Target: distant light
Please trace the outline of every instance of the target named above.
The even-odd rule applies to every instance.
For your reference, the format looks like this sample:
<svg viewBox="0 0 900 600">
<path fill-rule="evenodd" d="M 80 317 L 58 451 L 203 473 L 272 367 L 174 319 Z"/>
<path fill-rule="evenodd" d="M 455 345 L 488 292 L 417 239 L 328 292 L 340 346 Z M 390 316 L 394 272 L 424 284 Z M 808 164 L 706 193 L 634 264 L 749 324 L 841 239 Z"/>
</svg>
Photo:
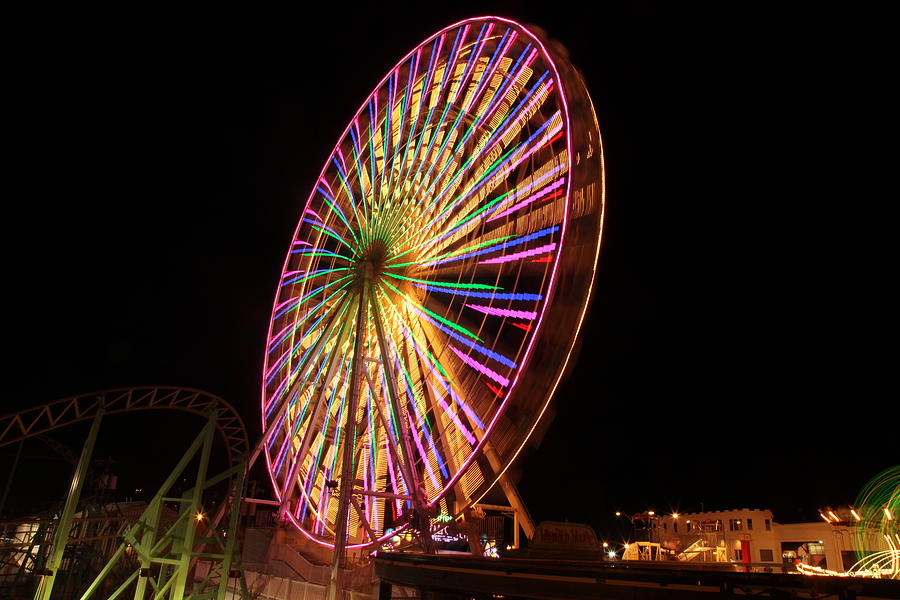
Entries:
<svg viewBox="0 0 900 600">
<path fill-rule="evenodd" d="M 195 519 L 199 522 L 203 520 L 204 518 L 204 516 L 202 512 L 198 512 L 195 516 Z"/>
<path fill-rule="evenodd" d="M 655 515 L 655 512 L 651 510 L 652 511 L 648 511 L 648 515 L 651 516 L 651 517 Z"/>
<path fill-rule="evenodd" d="M 887 506 L 886 505 L 883 509 L 883 510 L 887 519 L 889 520 L 893 520 L 893 516 Z"/>
<path fill-rule="evenodd" d="M 623 514 L 619 511 L 616 511 L 615 514 L 615 516 L 619 517 L 620 516 Z"/>
<path fill-rule="evenodd" d="M 829 523 L 831 522 L 830 520 L 826 515 L 821 512 L 819 512 L 819 513 L 823 520 L 824 520 Z"/>
<path fill-rule="evenodd" d="M 841 520 L 840 519 L 833 511 L 829 510 L 828 513 L 834 520 L 835 522 L 839 522 Z"/>
<path fill-rule="evenodd" d="M 674 519 L 678 519 L 680 515 L 676 512 L 677 513 L 673 513 L 672 516 Z"/>
<path fill-rule="evenodd" d="M 625 549 L 628 549 L 630 545 L 627 543 L 625 543 L 624 546 Z"/>
<path fill-rule="evenodd" d="M 613 559 L 617 558 L 616 557 L 616 552 L 611 550 L 608 553 L 608 558 Z"/>
<path fill-rule="evenodd" d="M 607 542 L 603 542 L 602 545 L 604 548 L 608 548 L 609 544 Z"/>
</svg>

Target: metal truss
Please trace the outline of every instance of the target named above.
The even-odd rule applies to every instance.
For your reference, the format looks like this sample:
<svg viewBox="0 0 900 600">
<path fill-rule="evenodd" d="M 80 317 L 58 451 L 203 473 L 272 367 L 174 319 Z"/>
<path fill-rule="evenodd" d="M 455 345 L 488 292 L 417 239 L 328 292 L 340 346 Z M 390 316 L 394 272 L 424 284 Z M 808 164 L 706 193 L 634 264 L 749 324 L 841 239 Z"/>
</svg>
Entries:
<svg viewBox="0 0 900 600">
<path fill-rule="evenodd" d="M 174 387 L 136 387 L 100 391 L 73 396 L 0 417 L 0 446 L 11 444 L 25 438 L 33 437 L 75 423 L 93 419 L 102 405 L 106 415 L 145 410 L 178 410 L 205 417 L 214 406 L 215 413 L 215 427 L 226 443 L 231 465 L 248 452 L 249 442 L 246 429 L 237 411 L 221 398 L 197 389 Z"/>
</svg>

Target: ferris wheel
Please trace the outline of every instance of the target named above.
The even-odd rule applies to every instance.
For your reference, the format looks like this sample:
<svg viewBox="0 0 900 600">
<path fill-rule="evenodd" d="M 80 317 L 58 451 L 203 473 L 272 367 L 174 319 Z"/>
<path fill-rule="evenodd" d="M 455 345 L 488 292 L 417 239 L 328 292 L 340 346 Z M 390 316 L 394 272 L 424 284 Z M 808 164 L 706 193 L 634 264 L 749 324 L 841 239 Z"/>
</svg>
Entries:
<svg viewBox="0 0 900 600">
<path fill-rule="evenodd" d="M 277 288 L 265 350 L 261 405 L 265 460 L 285 518 L 310 539 L 327 546 L 361 547 L 379 543 L 401 528 L 455 516 L 485 495 L 515 458 L 543 415 L 569 359 L 592 289 L 603 219 L 603 159 L 596 116 L 580 75 L 541 32 L 501 17 L 467 19 L 441 30 L 413 49 L 380 81 L 341 134 L 302 209 Z"/>
</svg>

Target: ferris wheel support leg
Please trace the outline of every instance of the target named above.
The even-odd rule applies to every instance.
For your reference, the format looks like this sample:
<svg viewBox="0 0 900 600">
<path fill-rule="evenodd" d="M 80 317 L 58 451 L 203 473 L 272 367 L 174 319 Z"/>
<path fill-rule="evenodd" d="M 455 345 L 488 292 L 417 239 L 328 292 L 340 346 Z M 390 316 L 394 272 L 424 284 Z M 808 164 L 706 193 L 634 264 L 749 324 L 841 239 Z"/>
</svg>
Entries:
<svg viewBox="0 0 900 600">
<path fill-rule="evenodd" d="M 407 483 L 411 489 L 407 490 L 414 499 L 414 517 L 411 524 L 419 530 L 420 539 L 424 552 L 430 554 L 435 553 L 435 546 L 431 537 L 430 526 L 426 508 L 427 504 L 423 489 L 417 477 L 412 458 L 412 446 L 408 430 L 402 420 L 399 427 L 406 465 L 406 469 L 411 479 Z M 399 420 L 404 413 L 400 411 L 398 403 L 400 396 L 396 386 L 396 379 L 393 374 L 392 361 L 390 360 L 381 316 L 374 290 L 370 289 L 370 299 L 382 362 L 385 372 L 391 376 L 386 377 L 388 383 L 389 399 L 394 413 Z"/>
<path fill-rule="evenodd" d="M 343 434 L 344 440 L 338 510 L 335 525 L 335 541 L 328 589 L 326 599 L 335 600 L 342 595 L 341 569 L 345 555 L 349 509 L 355 477 L 355 469 L 353 463 L 354 445 L 351 438 L 357 430 L 356 415 L 362 378 L 363 360 L 363 347 L 367 322 L 367 313 L 366 292 L 369 284 L 367 277 L 363 282 L 359 300 L 351 378 L 351 385 Z"/>
<path fill-rule="evenodd" d="M 521 527 L 527 539 L 532 539 L 535 531 L 535 526 L 525 505 L 515 485 L 504 470 L 499 478 L 500 485 L 510 505 L 515 510 L 515 519 Z M 485 441 L 485 455 L 492 469 L 499 471 L 503 468 L 503 464 L 494 447 L 489 441 Z M 514 536 L 518 538 L 518 527 L 516 527 Z"/>
<path fill-rule="evenodd" d="M 45 572 L 41 579 L 34 596 L 35 600 L 49 600 L 51 595 L 58 570 L 61 565 L 65 548 L 67 544 L 76 508 L 79 501 L 85 478 L 104 412 L 103 400 L 99 399 L 101 404 L 94 419 L 70 485 L 69 492 L 54 535 Z"/>
<path fill-rule="evenodd" d="M 402 421 L 403 412 L 400 411 L 399 402 L 400 396 L 396 386 L 393 367 L 389 355 L 380 312 L 374 293 L 369 297 L 372 306 L 373 318 L 377 335 L 382 364 L 385 371 L 388 384 L 387 390 L 392 411 L 400 422 L 397 427 L 399 431 L 403 450 L 405 469 L 404 475 L 410 477 L 407 481 L 408 493 L 416 499 L 417 505 L 420 501 L 419 496 L 419 482 L 413 465 L 411 461 L 412 453 L 412 445 L 409 438 L 409 433 Z"/>
</svg>

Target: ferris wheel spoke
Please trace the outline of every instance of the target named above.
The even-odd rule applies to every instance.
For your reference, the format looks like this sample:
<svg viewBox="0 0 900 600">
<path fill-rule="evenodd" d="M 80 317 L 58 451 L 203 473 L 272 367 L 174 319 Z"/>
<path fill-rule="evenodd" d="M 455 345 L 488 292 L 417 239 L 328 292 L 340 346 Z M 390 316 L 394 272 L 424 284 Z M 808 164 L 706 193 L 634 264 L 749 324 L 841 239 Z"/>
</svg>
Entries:
<svg viewBox="0 0 900 600">
<path fill-rule="evenodd" d="M 449 88 L 445 86 L 449 77 L 452 85 L 452 80 L 460 50 L 469 29 L 467 25 L 458 32 L 451 52 L 451 56 L 444 67 L 436 98 L 440 99 Z M 449 100 L 445 100 L 444 107 L 436 124 L 432 129 L 432 135 L 422 158 L 422 165 L 429 164 L 428 171 L 421 178 L 422 183 L 428 180 L 436 159 L 441 153 L 437 152 L 435 158 L 429 159 L 435 143 L 439 138 L 443 138 L 443 132 L 440 125 L 444 123 L 451 104 Z M 434 105 L 429 113 L 427 122 L 430 122 Z M 418 170 L 413 180 L 420 176 Z M 423 134 L 428 130 L 427 125 L 423 129 Z M 418 195 L 418 187 L 413 195 Z"/>
<path fill-rule="evenodd" d="M 412 477 L 404 473 L 404 462 L 399 448 L 391 427 L 387 420 L 380 404 L 378 403 L 376 398 L 371 398 L 371 406 L 374 407 L 385 436 L 386 445 L 388 453 L 393 456 L 393 464 L 400 468 L 399 476 L 412 482 Z M 368 371 L 364 369 L 363 373 L 369 386 L 371 396 L 377 393 L 382 392 L 383 388 L 376 388 Z M 393 479 L 394 475 L 391 465 L 389 465 L 390 474 Z M 395 482 L 394 487 L 395 493 L 399 493 Z"/>
<path fill-rule="evenodd" d="M 353 159 L 352 163 L 355 170 L 355 178 L 360 190 L 360 203 L 362 207 L 363 216 L 365 224 L 364 233 L 368 233 L 371 219 L 370 206 L 371 202 L 367 200 L 368 193 L 367 190 L 366 175 L 360 158 L 362 151 L 360 147 L 360 139 L 358 117 L 348 129 L 351 142 L 352 157 Z M 368 244 L 369 240 L 364 238 L 363 243 Z"/>
<path fill-rule="evenodd" d="M 470 79 L 474 74 L 474 67 L 483 48 L 485 38 L 489 35 L 493 28 L 493 24 L 484 24 L 481 29 L 476 40 L 474 49 L 469 52 L 469 56 L 457 83 L 455 87 L 451 87 L 440 122 L 445 123 L 450 109 L 455 108 L 460 96 L 471 84 Z M 468 95 L 462 106 L 456 110 L 456 116 L 452 124 L 444 130 L 441 146 L 434 155 L 436 159 L 442 156 L 453 157 L 453 152 L 447 149 L 447 145 L 455 138 L 460 121 L 467 112 L 469 100 Z M 442 178 L 446 170 L 452 163 L 445 160 L 441 172 L 435 177 L 435 182 Z M 432 160 L 432 169 L 435 164 Z"/>
<path fill-rule="evenodd" d="M 408 185 L 409 177 L 409 170 L 416 162 L 416 156 L 421 145 L 422 135 L 418 135 L 418 141 L 411 157 L 409 151 L 416 139 L 418 123 L 421 116 L 424 103 L 429 93 L 433 75 L 435 70 L 435 58 L 443 42 L 443 35 L 440 40 L 433 45 L 427 72 L 417 83 L 414 87 L 410 87 L 409 96 L 411 100 L 418 94 L 418 100 L 415 111 L 410 114 L 410 128 L 404 148 L 398 179 L 401 184 Z M 421 47 L 413 58 L 417 70 L 421 60 Z M 427 118 L 422 128 L 422 134 L 426 130 L 428 123 Z M 398 190 L 402 196 L 403 190 Z"/>
<path fill-rule="evenodd" d="M 306 323 L 313 315 L 317 314 L 318 310 L 327 304 L 338 295 L 338 298 L 329 306 L 325 310 L 313 324 L 301 339 L 305 338 L 308 333 L 317 329 L 322 320 L 333 310 L 337 307 L 342 305 L 342 301 L 346 293 L 345 289 L 352 282 L 348 281 L 343 286 L 332 293 L 327 297 L 306 312 L 303 316 L 292 322 L 288 322 L 282 330 L 272 336 L 267 344 L 267 354 L 271 354 L 280 344 L 284 342 Z"/>
<path fill-rule="evenodd" d="M 469 107 L 474 106 L 476 101 L 479 97 L 479 93 L 483 91 L 486 97 L 490 93 L 490 98 L 481 98 L 481 104 L 475 113 L 469 128 L 465 133 L 454 149 L 454 153 L 458 153 L 477 129 L 485 115 L 490 112 L 507 82 L 513 79 L 505 79 L 497 89 L 492 92 L 490 90 L 490 83 L 517 35 L 515 31 L 507 28 L 498 43 L 493 54 L 480 79 L 478 89 L 473 93 Z"/>
<path fill-rule="evenodd" d="M 467 400 L 461 397 L 458 392 L 453 390 L 454 382 L 458 385 L 464 380 L 456 372 L 449 360 L 441 361 L 442 369 L 447 375 L 446 379 L 438 377 L 432 378 L 440 387 L 435 386 L 437 391 L 442 390 L 451 399 L 450 404 L 454 404 L 462 411 L 469 423 L 468 428 L 460 421 L 459 425 L 464 436 L 471 443 L 471 439 L 466 433 L 476 438 L 478 430 L 484 431 L 486 427 L 482 420 L 472 407 L 468 404 Z M 423 334 L 433 348 L 447 348 L 447 335 L 441 335 L 434 325 L 420 320 L 417 324 L 422 328 Z M 450 414 L 455 415 L 459 421 L 458 413 L 451 410 Z M 441 398 L 442 394 L 437 392 L 436 397 Z"/>
<path fill-rule="evenodd" d="M 329 494 L 326 483 L 328 479 L 334 479 L 334 464 L 326 465 L 321 460 L 328 457 L 324 456 L 327 440 L 327 434 L 330 427 L 332 408 L 337 404 L 338 413 L 335 417 L 335 441 L 339 441 L 337 437 L 344 404 L 344 396 L 340 396 L 340 403 L 336 402 L 339 390 L 342 386 L 337 385 L 332 388 L 322 426 L 316 435 L 317 445 L 314 452 L 311 456 L 313 462 L 307 472 L 306 478 L 302 481 L 301 490 L 305 492 L 303 498 L 310 503 L 314 500 L 311 487 L 317 479 L 321 479 L 321 485 L 318 489 L 319 493 L 317 507 L 314 512 L 324 531 L 325 519 L 321 519 L 321 511 L 327 509 Z M 322 463 L 326 470 L 320 474 L 317 468 Z M 312 475 L 317 472 L 321 477 L 315 479 Z M 305 510 L 308 506 L 302 503 L 300 507 Z M 305 438 L 311 438 L 308 434 Z M 337 442 L 333 447 L 337 448 Z M 316 422 L 311 422 L 311 426 Z"/>
<path fill-rule="evenodd" d="M 445 462 L 453 473 L 458 472 L 461 464 L 457 457 L 462 451 L 460 437 L 467 439 L 463 433 L 465 429 L 457 417 L 453 415 L 445 404 L 441 404 L 438 398 L 434 394 L 433 384 L 427 383 L 422 377 L 422 394 L 428 410 L 433 416 L 433 421 L 436 434 Z M 444 426 L 440 417 L 443 414 L 449 416 L 451 425 L 455 427 L 455 435 L 453 429 Z M 467 496 L 461 487 L 457 485 L 456 490 L 457 496 L 462 498 Z M 418 366 L 421 372 L 422 366 L 430 366 L 424 362 L 420 353 L 418 357 Z M 450 473 L 444 470 L 442 484 L 450 480 Z"/>
<path fill-rule="evenodd" d="M 328 369 L 325 376 L 318 385 L 318 391 L 313 393 L 315 400 L 310 399 L 310 403 L 304 406 L 302 414 L 306 413 L 309 406 L 313 407 L 306 429 L 306 433 L 302 438 L 301 444 L 292 464 L 287 476 L 278 488 L 282 491 L 281 498 L 286 498 L 287 491 L 291 485 L 295 483 L 297 474 L 301 466 L 300 461 L 307 457 L 312 439 L 310 433 L 321 418 L 323 410 L 327 416 L 328 412 L 324 399 L 329 384 L 333 379 L 338 366 L 343 363 L 344 357 L 340 351 L 349 336 L 352 325 L 342 321 L 338 326 L 337 340 L 333 346 L 334 350 L 328 359 Z M 282 511 L 285 506 L 282 501 Z M 336 384 L 332 389 L 337 390 Z M 327 418 L 324 423 L 327 427 Z M 307 472 L 312 472 L 312 468 Z M 297 429 L 299 434 L 299 425 Z"/>
<path fill-rule="evenodd" d="M 525 117 L 529 116 L 532 109 L 540 106 L 547 98 L 552 88 L 552 79 L 545 83 L 544 79 L 548 76 L 549 71 L 544 74 L 519 103 L 513 111 L 502 118 L 499 124 L 482 141 L 472 155 L 463 163 L 450 181 L 419 215 L 419 220 L 429 214 L 442 198 L 453 191 L 461 181 L 462 176 L 469 172 L 481 172 L 481 180 L 494 168 L 498 160 L 484 169 L 476 166 L 483 155 L 489 160 L 493 152 L 497 150 L 497 145 L 518 135 L 525 124 Z M 443 171 L 432 183 L 424 193 L 424 197 L 429 197 L 434 187 L 442 179 Z M 513 119 L 506 120 L 513 114 Z"/>
<path fill-rule="evenodd" d="M 370 292 L 369 297 L 372 308 L 373 321 L 375 326 L 383 371 L 385 375 L 384 379 L 388 384 L 385 390 L 391 405 L 391 413 L 396 416 L 395 425 L 399 431 L 405 462 L 406 470 L 410 477 L 410 487 L 407 492 L 415 498 L 416 505 L 423 505 L 427 499 L 421 496 L 423 489 L 414 464 L 410 432 L 403 417 L 405 411 L 401 411 L 400 404 L 400 396 L 397 386 L 397 374 L 393 373 L 393 361 L 389 352 L 382 320 L 382 314 L 375 294 Z"/>
<path fill-rule="evenodd" d="M 394 436 L 400 443 L 396 468 L 399 477 L 394 477 L 394 470 L 389 468 L 391 476 L 391 484 L 396 494 L 406 494 L 414 500 L 414 491 L 417 487 L 417 473 L 410 466 L 412 462 L 412 455 L 406 451 L 408 439 L 403 434 L 402 415 L 398 415 L 394 410 L 394 406 L 389 397 L 391 387 L 388 381 L 388 376 L 382 364 L 380 369 L 382 390 L 388 401 L 387 413 L 390 417 L 390 425 L 394 432 Z M 388 464 L 390 468 L 390 455 Z"/>
<path fill-rule="evenodd" d="M 416 319 L 410 319 L 406 322 L 394 305 L 389 305 L 392 310 L 394 319 L 404 336 L 412 345 L 422 364 L 427 366 L 427 371 L 421 368 L 423 374 L 422 381 L 424 382 L 426 377 L 440 378 L 447 375 L 443 366 L 437 358 L 433 355 L 429 349 L 429 342 L 423 337 L 420 326 L 418 331 L 413 331 L 420 322 Z"/>
<path fill-rule="evenodd" d="M 340 333 L 340 328 L 336 326 L 348 305 L 346 296 L 345 296 L 339 310 L 333 314 L 327 325 L 319 329 L 319 334 L 314 343 L 309 346 L 290 375 L 283 378 L 281 382 L 272 394 L 269 403 L 265 408 L 267 418 L 276 406 L 281 405 L 285 398 L 290 398 L 303 383 L 310 369 L 329 340 Z M 293 354 L 298 351 L 305 335 L 293 348 Z M 307 332 L 307 334 L 317 329 L 311 328 Z M 273 378 L 274 374 L 267 380 L 267 384 Z M 316 323 L 321 323 L 325 315 Z M 289 354 L 286 359 L 290 358 Z"/>
<path fill-rule="evenodd" d="M 403 143 L 404 133 L 406 133 L 404 125 L 407 119 L 407 111 L 411 106 L 412 88 L 418 66 L 419 52 L 411 57 L 407 83 L 406 88 L 401 98 L 391 103 L 392 112 L 397 104 L 399 120 L 396 137 L 393 141 L 393 149 L 392 156 L 388 170 L 388 178 L 387 187 L 391 196 L 393 196 L 395 183 L 402 165 L 398 165 L 397 161 L 400 148 Z M 394 71 L 396 75 L 396 81 L 395 88 L 400 85 L 399 68 Z M 407 148 L 409 142 L 407 137 Z"/>
<path fill-rule="evenodd" d="M 333 158 L 333 163 L 336 168 L 337 177 L 341 185 L 340 190 L 342 194 L 335 194 L 326 178 L 320 178 L 319 183 L 316 187 L 316 191 L 329 209 L 329 213 L 333 214 L 342 222 L 353 238 L 356 248 L 361 248 L 362 244 L 344 212 L 340 207 L 340 198 L 345 197 L 350 205 L 350 210 L 357 224 L 356 229 L 362 230 L 355 200 L 343 170 L 337 158 Z M 353 259 L 340 254 L 332 253 L 336 256 L 348 261 Z M 351 246 L 345 242 L 345 246 L 353 250 Z M 329 235 L 336 232 L 331 229 Z"/>
<path fill-rule="evenodd" d="M 504 153 L 501 157 L 486 169 L 472 184 L 468 186 L 437 215 L 413 233 L 398 243 L 404 244 L 424 234 L 428 229 L 437 224 L 453 218 L 455 209 L 471 198 L 470 206 L 478 206 L 484 198 L 499 185 L 504 182 L 506 177 L 517 167 L 550 142 L 561 131 L 563 126 L 561 116 L 557 113 L 545 123 L 525 141 Z M 421 242 L 415 247 L 420 248 L 425 242 Z M 436 203 L 443 195 L 432 202 Z"/>
<path fill-rule="evenodd" d="M 565 189 L 560 189 L 566 182 L 565 176 L 554 178 L 564 167 L 560 162 L 558 157 L 554 157 L 551 161 L 536 169 L 523 184 L 497 196 L 492 200 L 480 205 L 471 205 L 465 210 L 456 215 L 459 220 L 438 230 L 434 235 L 422 244 L 422 248 L 428 250 L 427 254 L 441 252 L 450 245 L 462 239 L 477 227 L 482 227 L 500 218 L 517 212 L 529 206 L 534 202 L 542 203 L 564 196 Z M 478 237 L 466 241 L 474 241 Z M 492 234 L 493 230 L 486 234 Z"/>
<path fill-rule="evenodd" d="M 463 144 L 474 129 L 475 126 L 481 119 L 484 115 L 489 113 L 495 108 L 494 101 L 498 98 L 502 96 L 502 92 L 505 88 L 501 87 L 486 106 L 482 106 L 483 110 L 475 117 L 475 121 L 470 128 L 464 139 L 459 142 Z M 487 144 L 504 136 L 497 136 L 500 130 L 499 125 L 482 143 L 480 149 L 460 168 L 460 172 L 464 171 L 465 167 L 469 166 L 473 161 L 479 157 L 481 152 L 485 150 Z M 529 53 L 530 47 L 521 54 L 515 66 L 519 67 L 526 55 Z M 504 86 L 516 78 L 511 78 L 504 82 Z M 440 178 L 439 176 L 431 186 L 432 188 Z M 525 69 L 528 65 L 522 64 L 521 68 Z M 500 126 L 504 124 L 502 120 Z M 427 196 L 431 188 L 426 193 Z M 508 129 L 505 133 L 509 134 Z M 513 123 L 514 126 L 518 121 Z M 417 188 L 416 192 L 420 191 Z M 521 71 L 518 73 L 521 75 Z"/>
</svg>

